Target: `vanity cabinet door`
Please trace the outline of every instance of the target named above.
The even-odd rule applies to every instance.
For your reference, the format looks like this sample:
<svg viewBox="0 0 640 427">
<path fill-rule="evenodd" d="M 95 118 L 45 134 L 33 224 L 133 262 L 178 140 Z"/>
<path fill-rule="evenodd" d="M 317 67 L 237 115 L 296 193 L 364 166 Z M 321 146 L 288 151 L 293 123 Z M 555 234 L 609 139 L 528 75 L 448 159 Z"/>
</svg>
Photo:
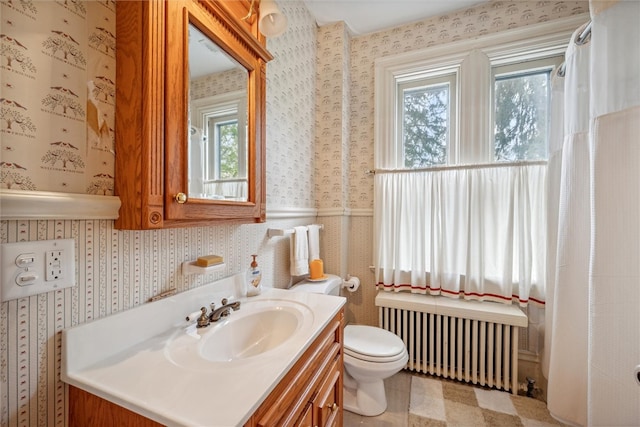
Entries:
<svg viewBox="0 0 640 427">
<path fill-rule="evenodd" d="M 313 406 L 310 402 L 306 407 L 297 423 L 296 422 L 295 427 L 311 427 L 314 425 L 313 422 Z"/>
<path fill-rule="evenodd" d="M 314 402 L 314 410 L 315 414 L 314 426 L 325 427 L 341 425 L 338 421 L 342 419 L 341 397 L 342 389 L 342 373 L 340 367 L 343 358 L 337 356 L 330 368 L 327 374 Z"/>
</svg>

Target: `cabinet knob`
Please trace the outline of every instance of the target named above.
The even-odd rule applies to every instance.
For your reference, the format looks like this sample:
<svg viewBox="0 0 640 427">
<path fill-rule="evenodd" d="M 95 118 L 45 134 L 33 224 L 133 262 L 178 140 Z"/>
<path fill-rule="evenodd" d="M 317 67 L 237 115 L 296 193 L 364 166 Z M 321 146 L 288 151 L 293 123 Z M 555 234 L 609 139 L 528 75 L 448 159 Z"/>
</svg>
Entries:
<svg viewBox="0 0 640 427">
<path fill-rule="evenodd" d="M 175 195 L 175 199 L 177 203 L 182 204 L 186 203 L 188 198 L 186 194 L 181 192 Z"/>
<path fill-rule="evenodd" d="M 327 403 L 327 408 L 331 409 L 331 411 L 336 411 L 338 407 L 337 403 L 334 402 L 333 404 L 329 403 L 328 405 Z"/>
</svg>

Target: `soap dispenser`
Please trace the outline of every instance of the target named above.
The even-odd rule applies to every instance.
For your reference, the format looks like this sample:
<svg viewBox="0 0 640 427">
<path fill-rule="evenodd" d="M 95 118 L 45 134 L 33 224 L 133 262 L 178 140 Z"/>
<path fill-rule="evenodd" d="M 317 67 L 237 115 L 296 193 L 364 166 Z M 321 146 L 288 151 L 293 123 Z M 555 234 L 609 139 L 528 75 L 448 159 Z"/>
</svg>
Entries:
<svg viewBox="0 0 640 427">
<path fill-rule="evenodd" d="M 250 267 L 247 272 L 247 296 L 255 296 L 260 294 L 262 289 L 261 282 L 262 275 L 260 269 L 256 260 L 257 255 L 252 255 L 253 259 L 251 263 Z"/>
</svg>

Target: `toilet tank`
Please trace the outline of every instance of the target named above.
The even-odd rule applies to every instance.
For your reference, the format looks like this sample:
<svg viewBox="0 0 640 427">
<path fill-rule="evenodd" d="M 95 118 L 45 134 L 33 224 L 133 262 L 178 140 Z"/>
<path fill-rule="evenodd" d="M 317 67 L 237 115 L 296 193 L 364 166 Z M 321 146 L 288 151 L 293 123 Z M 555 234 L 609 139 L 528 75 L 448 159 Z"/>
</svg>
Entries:
<svg viewBox="0 0 640 427">
<path fill-rule="evenodd" d="M 325 294 L 339 296 L 342 283 L 342 280 L 339 276 L 328 274 L 326 274 L 327 279 L 322 281 L 315 281 L 307 279 L 300 282 L 289 289 L 292 291 Z"/>
</svg>

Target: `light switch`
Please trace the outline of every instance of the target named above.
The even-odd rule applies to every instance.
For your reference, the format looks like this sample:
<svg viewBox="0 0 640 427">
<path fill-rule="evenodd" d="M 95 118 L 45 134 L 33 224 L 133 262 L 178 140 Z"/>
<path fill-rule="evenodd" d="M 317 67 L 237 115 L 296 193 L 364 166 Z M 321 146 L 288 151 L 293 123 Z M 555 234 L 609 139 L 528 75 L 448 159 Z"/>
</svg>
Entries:
<svg viewBox="0 0 640 427">
<path fill-rule="evenodd" d="M 1 251 L 2 283 L 0 296 L 2 301 L 10 300 L 73 286 L 76 284 L 75 273 L 74 239 L 55 239 L 55 240 L 21 242 L 2 244 Z"/>
<path fill-rule="evenodd" d="M 20 268 L 26 268 L 33 264 L 35 261 L 35 254 L 33 253 L 28 253 L 24 254 L 20 254 L 16 259 L 15 264 Z"/>
<path fill-rule="evenodd" d="M 38 277 L 37 273 L 28 270 L 23 272 L 18 273 L 17 277 L 16 278 L 16 283 L 20 286 L 26 286 L 35 284 L 37 281 Z"/>
</svg>

